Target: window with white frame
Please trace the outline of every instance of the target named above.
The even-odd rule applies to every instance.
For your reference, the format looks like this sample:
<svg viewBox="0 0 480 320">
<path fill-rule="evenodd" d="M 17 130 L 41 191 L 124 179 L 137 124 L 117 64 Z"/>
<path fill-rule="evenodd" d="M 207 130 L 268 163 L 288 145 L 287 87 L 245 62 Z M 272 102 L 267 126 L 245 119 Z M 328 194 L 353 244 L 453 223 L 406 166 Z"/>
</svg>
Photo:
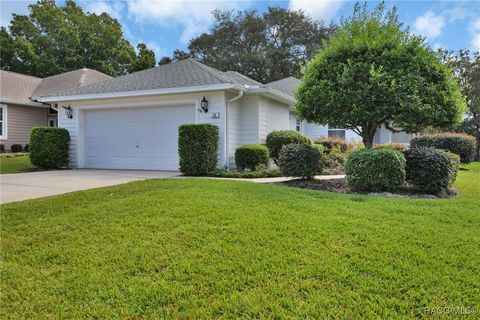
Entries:
<svg viewBox="0 0 480 320">
<path fill-rule="evenodd" d="M 7 109 L 6 105 L 0 105 L 0 139 L 7 139 Z"/>
<path fill-rule="evenodd" d="M 297 119 L 296 121 L 296 125 L 295 128 L 297 132 L 301 132 L 301 121 Z"/>
<path fill-rule="evenodd" d="M 335 138 L 345 140 L 346 136 L 346 130 L 341 128 L 336 128 L 328 126 L 328 137 L 331 138 Z"/>
</svg>

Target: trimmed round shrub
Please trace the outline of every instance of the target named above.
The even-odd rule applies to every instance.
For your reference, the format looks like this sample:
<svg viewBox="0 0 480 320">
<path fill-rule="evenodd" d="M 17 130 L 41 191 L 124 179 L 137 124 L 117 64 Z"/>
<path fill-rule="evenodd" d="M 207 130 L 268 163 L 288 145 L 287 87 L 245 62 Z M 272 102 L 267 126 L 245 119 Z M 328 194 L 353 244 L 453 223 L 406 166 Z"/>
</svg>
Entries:
<svg viewBox="0 0 480 320">
<path fill-rule="evenodd" d="M 448 189 L 455 180 L 459 166 L 459 156 L 442 150 L 431 148 L 420 147 L 416 148 L 411 148 L 405 152 L 407 180 L 408 181 L 423 191 L 433 193 L 440 193 Z"/>
<path fill-rule="evenodd" d="M 475 137 L 466 134 L 458 133 L 443 133 L 445 134 L 427 135 L 416 137 L 412 139 L 410 144 L 411 148 L 422 147 L 433 147 L 431 148 L 446 150 L 460 156 L 461 163 L 467 164 L 474 160 L 475 153 L 476 143 Z"/>
<path fill-rule="evenodd" d="M 217 126 L 210 124 L 186 124 L 179 127 L 179 137 L 178 143 L 180 163 L 180 171 L 185 174 L 195 176 L 202 175 L 206 175 L 215 169 L 217 162 L 219 143 L 219 130 Z"/>
<path fill-rule="evenodd" d="M 31 131 L 29 147 L 29 156 L 32 163 L 35 166 L 48 169 L 59 168 L 68 166 L 69 158 L 69 150 L 70 138 L 68 130 L 63 128 L 47 127 L 33 127 Z"/>
<path fill-rule="evenodd" d="M 28 153 L 29 151 L 29 144 L 26 144 L 24 147 L 23 151 Z"/>
<path fill-rule="evenodd" d="M 374 149 L 378 149 L 385 148 L 397 150 L 397 151 L 402 152 L 406 151 L 407 149 L 404 144 L 398 143 L 386 143 L 384 144 L 377 144 L 373 146 Z"/>
<path fill-rule="evenodd" d="M 266 140 L 266 144 L 268 148 L 270 153 L 270 157 L 271 157 L 275 164 L 278 164 L 279 153 L 283 146 L 290 144 L 307 144 L 311 146 L 312 142 L 310 138 L 296 131 L 292 130 L 282 130 L 278 131 L 273 131 L 267 135 Z"/>
<path fill-rule="evenodd" d="M 324 146 L 325 150 L 325 153 L 330 153 L 333 149 L 337 148 L 343 153 L 345 153 L 353 149 L 353 144 L 350 143 L 345 140 L 337 138 L 326 138 L 322 137 L 315 140 L 315 144 L 319 144 Z"/>
<path fill-rule="evenodd" d="M 321 172 L 322 167 L 320 162 L 321 154 L 317 147 L 311 145 L 309 144 L 302 143 L 298 144 L 290 144 L 283 146 L 280 152 L 278 161 L 279 167 L 283 174 L 284 175 L 290 177 L 298 177 L 310 179 Z"/>
<path fill-rule="evenodd" d="M 0 152 L 3 153 L 5 152 L 5 145 L 4 144 L 0 144 Z"/>
<path fill-rule="evenodd" d="M 259 165 L 268 166 L 269 155 L 269 151 L 267 147 L 263 145 L 255 144 L 248 144 L 240 147 L 236 149 L 235 156 L 235 160 L 237 168 L 241 170 L 245 169 L 256 170 Z"/>
<path fill-rule="evenodd" d="M 22 152 L 23 150 L 23 148 L 21 144 L 12 144 L 11 147 L 11 152 L 14 153 Z"/>
<path fill-rule="evenodd" d="M 383 148 L 378 149 L 363 149 L 355 151 L 348 155 L 345 164 L 345 172 L 347 181 L 351 189 L 357 191 L 379 192 L 388 191 L 393 192 L 399 189 L 405 181 L 406 174 L 405 169 L 405 159 L 402 153 L 393 149 Z"/>
</svg>

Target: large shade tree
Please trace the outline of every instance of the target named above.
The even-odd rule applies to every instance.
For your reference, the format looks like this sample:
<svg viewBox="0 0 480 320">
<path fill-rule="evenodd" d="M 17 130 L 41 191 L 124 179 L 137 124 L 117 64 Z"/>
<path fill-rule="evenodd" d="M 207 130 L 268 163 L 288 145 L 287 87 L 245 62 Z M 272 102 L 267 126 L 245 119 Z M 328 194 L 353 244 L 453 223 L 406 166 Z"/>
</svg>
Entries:
<svg viewBox="0 0 480 320">
<path fill-rule="evenodd" d="M 239 72 L 256 80 L 265 83 L 291 76 L 300 77 L 302 65 L 314 56 L 317 51 L 322 45 L 322 40 L 328 38 L 335 29 L 333 25 L 326 26 L 323 22 L 314 20 L 307 16 L 304 12 L 275 7 L 269 7 L 264 13 L 260 14 L 255 11 L 236 12 L 215 10 L 213 14 L 216 22 L 211 30 L 191 40 L 188 47 L 188 54 L 177 50 L 173 58 L 165 57 L 160 60 L 161 64 L 167 63 L 190 56 L 208 65 L 224 71 L 230 70 Z"/>
<path fill-rule="evenodd" d="M 367 6 L 355 3 L 353 17 L 342 19 L 340 29 L 309 63 L 305 71 L 302 82 L 297 91 L 297 109 L 300 117 L 315 123 L 349 129 L 361 136 L 366 147 L 372 147 L 374 134 L 382 124 L 391 130 L 399 130 L 409 132 L 416 132 L 427 126 L 444 127 L 460 121 L 465 110 L 463 97 L 456 81 L 452 76 L 450 68 L 440 60 L 440 56 L 432 51 L 425 43 L 424 39 L 411 34 L 399 21 L 395 8 L 387 11 L 384 3 L 379 3 L 372 12 L 367 11 Z"/>
<path fill-rule="evenodd" d="M 29 15 L 14 14 L 8 29 L 3 26 L 0 31 L 0 65 L 2 69 L 42 77 L 53 75 L 86 67 L 100 71 L 113 76 L 120 75 L 133 71 L 152 66 L 152 57 L 155 65 L 155 58 L 153 52 L 148 52 L 146 46 L 139 48 L 139 55 L 137 56 L 133 47 L 123 36 L 120 23 L 105 13 L 99 14 L 86 12 L 72 0 L 67 0 L 61 7 L 53 0 L 43 0 L 29 6 Z"/>
</svg>

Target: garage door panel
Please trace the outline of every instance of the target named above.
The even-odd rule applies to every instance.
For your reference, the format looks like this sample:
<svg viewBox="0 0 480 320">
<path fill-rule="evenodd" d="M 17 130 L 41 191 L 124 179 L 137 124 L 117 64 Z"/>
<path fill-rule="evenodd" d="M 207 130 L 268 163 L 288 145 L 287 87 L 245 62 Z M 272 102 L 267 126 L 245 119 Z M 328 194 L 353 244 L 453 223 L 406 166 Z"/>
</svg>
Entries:
<svg viewBox="0 0 480 320">
<path fill-rule="evenodd" d="M 89 111 L 85 112 L 85 166 L 91 168 L 132 169 L 165 170 L 178 170 L 178 127 L 182 124 L 194 122 L 194 106 L 167 106 L 169 107 L 125 109 Z"/>
</svg>

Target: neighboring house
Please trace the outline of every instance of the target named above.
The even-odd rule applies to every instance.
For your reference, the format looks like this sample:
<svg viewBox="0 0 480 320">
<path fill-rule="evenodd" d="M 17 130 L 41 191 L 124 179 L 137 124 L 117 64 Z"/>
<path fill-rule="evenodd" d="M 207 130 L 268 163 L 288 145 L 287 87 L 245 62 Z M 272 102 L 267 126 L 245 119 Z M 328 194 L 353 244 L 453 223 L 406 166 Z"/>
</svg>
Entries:
<svg viewBox="0 0 480 320">
<path fill-rule="evenodd" d="M 221 72 L 192 59 L 187 59 L 141 71 L 94 84 L 47 95 L 39 99 L 43 102 L 58 105 L 58 125 L 69 130 L 71 139 L 71 167 L 87 168 L 178 170 L 178 126 L 187 123 L 211 123 L 218 126 L 220 133 L 218 166 L 234 167 L 234 154 L 237 147 L 246 144 L 264 143 L 268 133 L 274 130 L 292 129 L 302 132 L 314 139 L 323 136 L 332 136 L 355 140 L 360 139 L 350 131 L 336 128 L 330 128 L 297 121 L 293 110 L 295 102 L 294 91 L 300 80 L 289 78 L 264 85 L 236 72 Z M 208 111 L 201 108 L 202 100 L 208 101 Z M 62 108 L 70 106 L 72 111 L 70 117 Z"/>
<path fill-rule="evenodd" d="M 41 103 L 37 101 L 39 97 L 59 91 L 83 86 L 102 81 L 111 79 L 111 77 L 98 71 L 85 68 L 57 75 L 44 78 L 40 78 L 8 71 L 0 70 L 0 143 L 5 146 L 6 151 L 10 150 L 12 144 L 19 144 L 24 146 L 29 143 L 30 131 L 33 126 L 57 126 L 57 111 L 52 109 L 49 104 Z"/>
</svg>

